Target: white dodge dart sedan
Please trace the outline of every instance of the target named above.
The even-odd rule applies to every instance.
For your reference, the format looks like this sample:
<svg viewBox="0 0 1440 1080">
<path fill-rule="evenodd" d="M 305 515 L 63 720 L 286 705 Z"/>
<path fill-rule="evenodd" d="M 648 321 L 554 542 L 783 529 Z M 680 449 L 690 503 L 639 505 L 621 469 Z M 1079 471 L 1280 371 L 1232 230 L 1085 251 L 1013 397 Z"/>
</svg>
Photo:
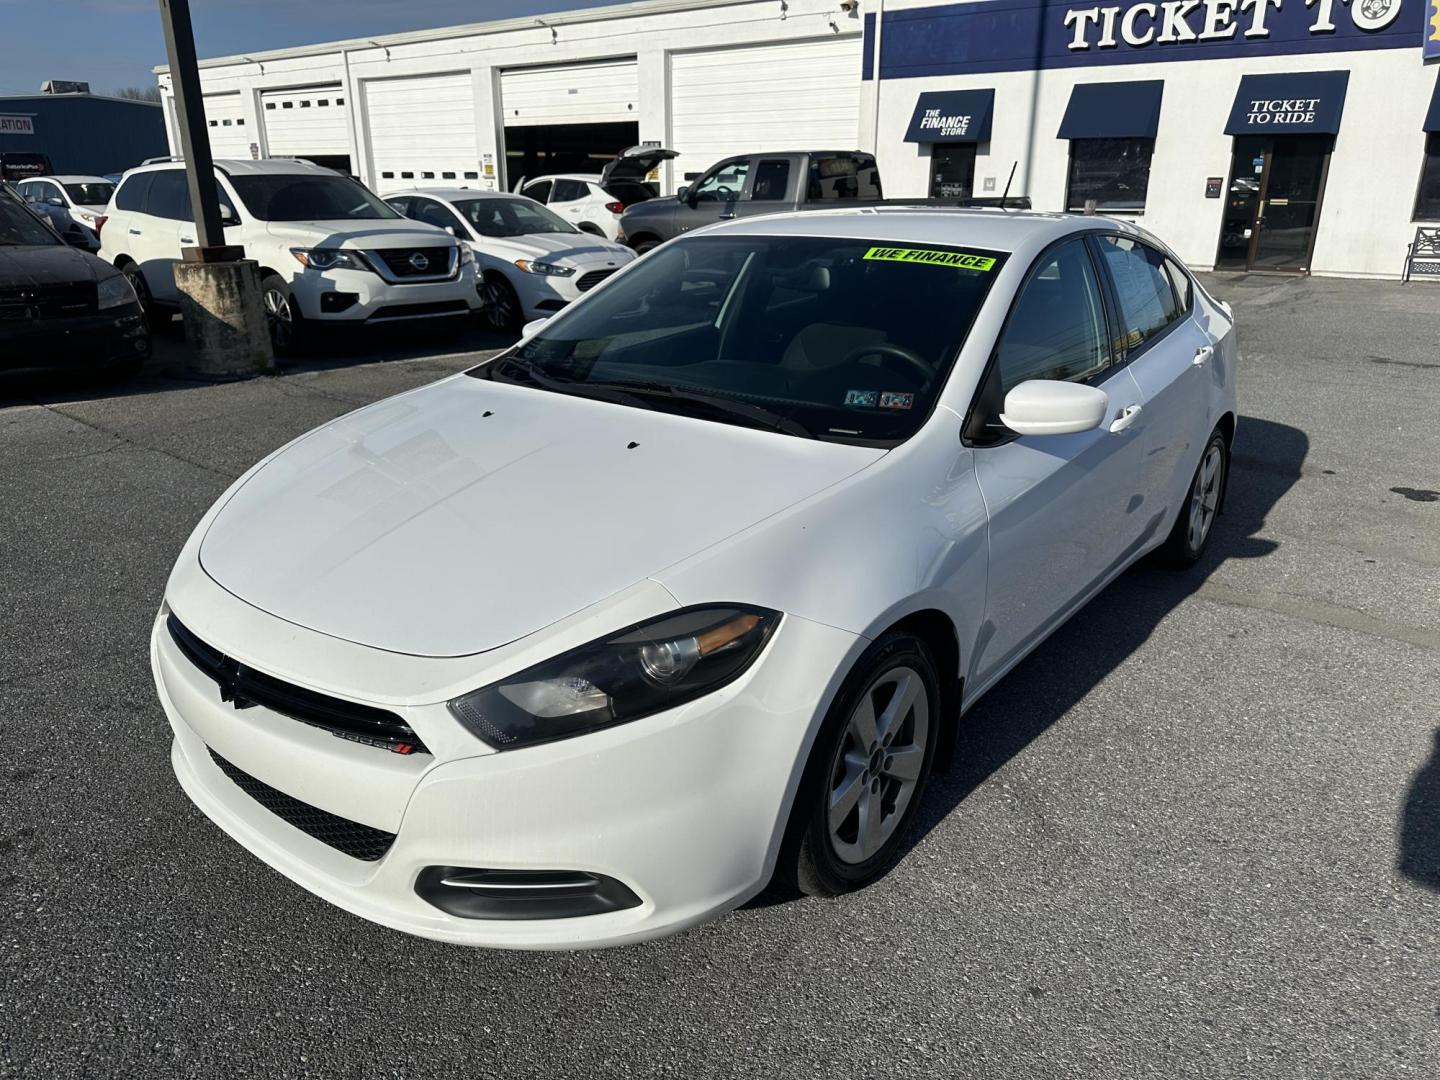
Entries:
<svg viewBox="0 0 1440 1080">
<path fill-rule="evenodd" d="M 960 715 L 1081 605 L 1148 551 L 1182 568 L 1200 559 L 1223 501 L 1236 420 L 1233 318 L 1160 243 L 1131 225 L 1100 218 L 953 210 L 884 208 L 761 217 L 698 231 L 635 262 L 506 351 L 470 371 L 364 408 L 301 437 L 252 468 L 207 512 L 180 554 L 152 635 L 153 674 L 175 735 L 172 762 L 183 789 L 221 828 L 284 875 L 354 914 L 421 936 L 471 945 L 551 949 L 620 944 L 674 932 L 742 903 L 775 879 L 807 894 L 839 895 L 878 879 L 898 858 L 932 770 L 950 751 Z"/>
</svg>

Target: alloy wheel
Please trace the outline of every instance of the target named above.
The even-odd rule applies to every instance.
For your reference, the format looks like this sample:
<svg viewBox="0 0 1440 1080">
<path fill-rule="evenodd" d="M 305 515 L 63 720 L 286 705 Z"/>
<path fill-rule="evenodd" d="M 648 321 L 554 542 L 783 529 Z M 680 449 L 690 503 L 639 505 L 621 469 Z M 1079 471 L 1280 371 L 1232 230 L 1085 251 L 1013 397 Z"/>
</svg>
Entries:
<svg viewBox="0 0 1440 1080">
<path fill-rule="evenodd" d="M 1192 551 L 1198 551 L 1203 547 L 1213 523 L 1218 506 L 1223 476 L 1224 462 L 1223 451 L 1218 443 L 1211 443 L 1200 467 L 1197 471 L 1190 496 L 1187 541 Z"/>
<path fill-rule="evenodd" d="M 265 291 L 263 297 L 264 308 L 274 350 L 281 354 L 290 348 L 294 340 L 294 317 L 289 298 L 282 291 L 272 288 Z"/>
<path fill-rule="evenodd" d="M 837 857 L 848 864 L 860 864 L 875 857 L 895 835 L 916 790 L 923 771 L 931 725 L 930 700 L 920 673 L 909 667 L 896 667 L 882 673 L 865 691 L 849 719 L 830 772 L 827 809 L 830 842 Z"/>
<path fill-rule="evenodd" d="M 486 279 L 481 286 L 481 295 L 484 302 L 484 317 L 491 328 L 498 331 L 507 331 L 513 327 L 517 319 L 517 305 L 514 293 L 505 283 L 491 279 Z"/>
</svg>

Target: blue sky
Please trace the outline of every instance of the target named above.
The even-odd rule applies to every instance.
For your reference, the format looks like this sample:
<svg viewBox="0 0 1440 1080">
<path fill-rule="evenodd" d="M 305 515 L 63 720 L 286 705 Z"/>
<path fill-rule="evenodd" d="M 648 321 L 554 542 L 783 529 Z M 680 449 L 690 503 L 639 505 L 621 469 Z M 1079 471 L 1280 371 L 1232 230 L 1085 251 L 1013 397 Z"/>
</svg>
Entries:
<svg viewBox="0 0 1440 1080">
<path fill-rule="evenodd" d="M 122 86 L 153 86 L 152 66 L 166 61 L 157 0 L 0 0 L 0 93 L 35 93 L 46 78 L 88 81 L 95 92 L 109 92 Z M 422 28 L 428 28 L 594 6 L 615 0 L 191 0 L 197 50 L 202 58 Z"/>
</svg>

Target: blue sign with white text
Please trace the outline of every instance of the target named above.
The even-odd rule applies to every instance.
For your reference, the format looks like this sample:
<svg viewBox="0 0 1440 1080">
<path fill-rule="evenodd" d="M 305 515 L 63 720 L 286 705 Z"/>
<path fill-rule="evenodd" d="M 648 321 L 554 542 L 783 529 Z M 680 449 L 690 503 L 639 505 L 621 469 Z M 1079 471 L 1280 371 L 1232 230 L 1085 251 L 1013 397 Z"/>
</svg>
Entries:
<svg viewBox="0 0 1440 1080">
<path fill-rule="evenodd" d="M 881 74 L 885 79 L 1085 66 L 1412 47 L 1423 40 L 1426 55 L 1440 55 L 1440 35 L 1432 43 L 1421 27 L 1437 14 L 1437 0 L 1123 0 L 1109 5 L 1084 6 L 1083 0 L 991 0 L 886 12 L 881 47 Z M 872 78 L 874 15 L 866 15 L 863 77 Z"/>
</svg>

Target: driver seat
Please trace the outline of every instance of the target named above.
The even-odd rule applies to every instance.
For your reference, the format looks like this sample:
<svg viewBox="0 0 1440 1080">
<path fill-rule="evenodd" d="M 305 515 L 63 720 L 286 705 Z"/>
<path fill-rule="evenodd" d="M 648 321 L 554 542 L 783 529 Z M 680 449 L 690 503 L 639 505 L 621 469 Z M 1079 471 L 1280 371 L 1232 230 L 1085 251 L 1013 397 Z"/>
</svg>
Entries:
<svg viewBox="0 0 1440 1080">
<path fill-rule="evenodd" d="M 796 334 L 782 354 L 780 367 L 797 372 L 818 372 L 833 368 L 862 347 L 888 342 L 888 335 L 878 328 L 826 323 L 811 323 Z"/>
</svg>

